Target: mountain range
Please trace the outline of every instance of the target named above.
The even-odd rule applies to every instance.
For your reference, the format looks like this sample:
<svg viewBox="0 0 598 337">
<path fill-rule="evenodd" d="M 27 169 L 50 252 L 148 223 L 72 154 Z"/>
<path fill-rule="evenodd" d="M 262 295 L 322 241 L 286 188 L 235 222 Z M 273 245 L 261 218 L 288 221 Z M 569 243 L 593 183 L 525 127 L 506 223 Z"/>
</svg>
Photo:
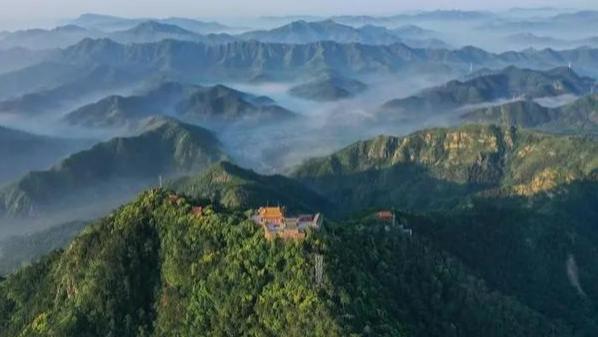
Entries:
<svg viewBox="0 0 598 337">
<path fill-rule="evenodd" d="M 455 80 L 449 82 L 444 85 L 427 89 L 418 94 L 405 98 L 392 100 L 384 104 L 381 109 L 381 115 L 391 115 L 399 113 L 418 114 L 429 112 L 438 113 L 475 104 L 490 103 L 498 100 L 525 97 L 531 98 L 552 97 L 568 94 L 581 95 L 589 93 L 594 83 L 593 79 L 580 76 L 570 69 L 562 67 L 544 71 L 525 69 L 510 66 L 500 71 L 488 73 L 465 81 Z"/>
<path fill-rule="evenodd" d="M 546 193 L 559 193 L 553 189 L 575 182 L 595 179 L 598 162 L 598 148 L 594 139 L 574 136 L 558 136 L 505 127 L 473 125 L 467 125 L 453 129 L 436 129 L 426 130 L 403 137 L 381 136 L 354 144 L 330 156 L 310 160 L 296 169 L 294 176 L 348 210 L 376 207 L 399 206 L 403 209 L 434 210 L 466 205 L 475 196 L 530 196 Z M 349 190 L 360 192 L 344 193 Z"/>
<path fill-rule="evenodd" d="M 396 30 L 390 30 L 381 26 L 367 25 L 357 28 L 347 25 L 341 24 L 329 19 L 324 21 L 308 22 L 303 20 L 295 21 L 277 28 L 269 30 L 256 31 L 252 31 L 239 35 L 239 38 L 247 40 L 254 40 L 269 43 L 303 44 L 324 41 L 332 41 L 340 43 L 356 43 L 380 45 L 387 45 L 401 42 L 413 47 L 418 48 L 422 47 L 429 48 L 449 48 L 447 44 L 437 39 L 429 38 L 421 38 L 427 32 L 410 27 L 397 28 Z"/>
<path fill-rule="evenodd" d="M 223 161 L 207 168 L 208 160 L 199 160 L 196 175 L 174 180 L 166 185 L 190 197 L 154 188 L 83 231 L 71 244 L 0 282 L 0 321 L 7 322 L 0 334 L 39 332 L 78 336 L 88 332 L 92 325 L 78 323 L 93 316 L 93 331 L 125 336 L 141 332 L 184 335 L 192 329 L 222 333 L 232 329 L 281 332 L 279 325 L 255 324 L 272 316 L 271 307 L 289 312 L 284 335 L 342 335 L 363 330 L 385 336 L 401 330 L 443 337 L 450 331 L 461 331 L 463 336 L 477 336 L 480 328 L 486 326 L 491 335 L 591 336 L 595 331 L 598 290 L 593 281 L 598 275 L 595 263 L 598 234 L 592 225 L 598 217 L 595 204 L 598 200 L 598 147 L 595 138 L 547 134 L 506 127 L 471 125 L 458 128 L 425 130 L 403 137 L 383 136 L 357 143 L 330 156 L 310 160 L 296 169 L 292 177 L 264 176 Z M 324 210 L 329 219 L 321 232 L 309 232 L 307 241 L 291 242 L 265 240 L 260 228 L 248 220 L 249 208 L 282 201 L 298 212 Z M 150 170 L 149 177 L 158 173 L 145 157 L 126 161 L 131 167 L 118 173 Z M 170 121 L 155 129 L 154 135 L 178 134 L 192 127 Z M 321 285 L 313 280 L 314 253 L 324 256 L 325 271 Z M 116 167 L 120 154 L 132 155 L 131 148 L 111 141 L 98 147 L 118 150 L 111 165 Z M 381 223 L 374 213 L 380 209 L 395 209 L 396 223 Z M 129 140 L 140 153 L 141 140 L 154 139 L 145 133 Z M 185 137 L 174 136 L 165 138 L 167 143 L 179 144 Z M 245 323 L 232 328 L 224 316 Z M 66 163 L 56 172 L 77 172 Z M 154 141 L 149 141 L 152 153 L 159 152 Z M 412 229 L 414 236 L 405 235 L 404 227 Z M 201 215 L 190 210 L 202 205 Z M 310 309 L 298 314 L 295 310 L 306 306 Z M 18 296 L 22 291 L 35 297 Z M 168 153 L 190 153 L 181 149 Z M 309 318 L 317 311 L 319 319 Z M 128 289 L 127 284 L 142 284 Z"/>
<path fill-rule="evenodd" d="M 263 96 L 259 97 L 232 89 L 221 85 L 206 87 L 191 85 L 186 85 L 174 82 L 165 82 L 139 95 L 125 97 L 121 96 L 111 96 L 104 98 L 97 102 L 83 106 L 65 116 L 65 120 L 68 124 L 89 127 L 119 127 L 128 126 L 133 127 L 141 121 L 148 117 L 158 115 L 168 115 L 205 122 L 237 122 L 249 120 L 274 121 L 294 117 L 293 113 L 277 105 L 272 99 Z"/>
<path fill-rule="evenodd" d="M 64 209 L 68 209 L 69 216 L 74 217 L 79 209 L 92 209 L 95 214 L 99 214 L 151 184 L 157 184 L 159 175 L 165 178 L 184 174 L 205 168 L 212 163 L 227 158 L 220 146 L 219 141 L 207 130 L 194 126 L 167 119 L 152 118 L 146 122 L 145 131 L 136 136 L 115 138 L 95 145 L 87 150 L 76 153 L 46 171 L 33 171 L 16 181 L 0 189 L 0 217 L 45 217 L 49 214 L 60 213 Z"/>
<path fill-rule="evenodd" d="M 18 114 L 26 116 L 32 116 L 62 109 L 83 102 L 88 98 L 102 93 L 119 91 L 135 85 L 139 81 L 144 79 L 148 75 L 144 72 L 137 72 L 122 68 L 118 68 L 105 65 L 92 66 L 87 68 L 75 66 L 64 66 L 49 63 L 2 76 L 2 79 L 19 77 L 19 82 L 7 84 L 14 89 L 13 93 L 18 92 L 28 84 L 35 81 L 36 76 L 43 76 L 47 71 L 48 77 L 44 80 L 39 80 L 37 92 L 34 88 L 27 89 L 33 91 L 14 97 L 10 97 L 0 102 L 0 114 Z M 61 80 L 52 81 L 56 76 Z M 41 87 L 45 83 L 51 87 Z M 69 76 L 66 80 L 63 76 Z M 15 90 L 14 85 L 18 86 Z"/>
<path fill-rule="evenodd" d="M 97 40 L 87 39 L 60 52 L 43 63 L 0 76 L 0 88 L 5 87 L 9 89 L 6 94 L 14 97 L 52 86 L 57 87 L 72 79 L 70 73 L 76 69 L 87 69 L 101 65 L 151 77 L 158 74 L 183 82 L 192 82 L 200 78 L 204 81 L 246 81 L 258 78 L 267 78 L 271 81 L 313 77 L 324 72 L 335 72 L 354 79 L 367 73 L 394 73 L 416 69 L 419 74 L 438 74 L 439 66 L 452 73 L 463 73 L 473 64 L 476 68 L 487 67 L 495 69 L 511 65 L 544 69 L 567 64 L 562 60 L 571 60 L 577 73 L 592 74 L 596 67 L 597 51 L 593 49 L 579 49 L 556 52 L 552 50 L 513 52 L 493 54 L 471 47 L 456 50 L 434 49 L 414 49 L 401 44 L 380 46 L 356 44 L 341 44 L 330 41 L 296 45 L 244 41 L 213 45 L 186 41 L 165 40 L 156 43 L 125 45 L 105 39 Z M 37 81 L 29 80 L 34 74 Z"/>
<path fill-rule="evenodd" d="M 126 30 L 130 29 L 140 24 L 151 21 L 169 25 L 175 25 L 192 32 L 199 34 L 221 33 L 229 30 L 232 28 L 215 22 L 209 22 L 186 18 L 173 17 L 164 19 L 136 18 L 136 19 L 89 13 L 80 16 L 71 22 L 71 24 L 95 30 L 110 32 Z"/>
<path fill-rule="evenodd" d="M 162 40 L 169 39 L 188 41 L 193 41 L 205 43 L 227 43 L 237 40 L 233 36 L 226 34 L 214 34 L 202 35 L 182 28 L 176 25 L 154 21 L 147 21 L 139 24 L 129 29 L 121 31 L 114 32 L 106 36 L 106 37 L 121 43 L 145 43 L 158 42 Z"/>
<path fill-rule="evenodd" d="M 79 139 L 55 138 L 57 137 L 42 136 L 0 126 L 0 145 L 0 157 L 2 160 L 0 163 L 0 185 L 15 179 L 28 172 L 34 170 L 45 169 L 63 157 L 91 145 L 91 141 Z"/>
<path fill-rule="evenodd" d="M 165 39 L 171 39 L 187 41 L 193 41 L 205 43 L 227 43 L 235 40 L 234 36 L 222 33 L 220 34 L 201 34 L 197 32 L 183 28 L 175 24 L 162 21 L 150 20 L 142 21 L 130 28 L 109 32 L 84 28 L 76 25 L 72 25 L 60 26 L 49 30 L 41 29 L 37 29 L 11 32 L 0 36 L 0 49 L 21 48 L 26 48 L 32 50 L 38 50 L 64 48 L 75 44 L 87 38 L 108 38 L 121 43 L 143 43 L 158 42 Z"/>
<path fill-rule="evenodd" d="M 537 128 L 543 130 L 554 132 L 567 132 L 578 133 L 582 132 L 595 133 L 598 131 L 598 95 L 588 95 L 566 105 L 553 108 L 545 107 L 531 100 L 524 100 L 491 107 L 474 110 L 466 113 L 462 117 L 465 121 L 476 123 L 486 123 L 510 126 L 515 126 L 527 128 Z"/>
<path fill-rule="evenodd" d="M 427 225 L 412 225 L 413 230 L 464 261 L 477 274 L 483 276 L 489 286 L 520 300 L 551 319 L 560 321 L 574 328 L 579 335 L 590 336 L 596 332 L 596 305 L 598 298 L 594 283 L 598 270 L 592 264 L 598 240 L 595 224 L 598 220 L 598 213 L 594 206 L 598 200 L 598 148 L 595 137 L 559 136 L 505 127 L 471 125 L 458 128 L 425 130 L 403 137 L 382 136 L 352 145 L 328 157 L 310 160 L 296 170 L 295 177 L 338 205 L 340 214 L 350 214 L 359 210 L 395 208 L 428 215 Z"/>
<path fill-rule="evenodd" d="M 264 205 L 277 203 L 285 206 L 291 212 L 316 212 L 331 209 L 332 203 L 295 180 L 281 175 L 265 176 L 250 170 L 239 167 L 229 162 L 223 161 L 215 165 L 198 175 L 181 178 L 170 182 L 167 187 L 182 194 L 191 196 L 200 200 L 207 200 L 212 204 L 219 205 L 232 210 L 239 210 L 256 209 Z"/>
<path fill-rule="evenodd" d="M 512 34 L 505 37 L 505 41 L 511 45 L 521 48 L 535 48 L 539 49 L 546 48 L 570 48 L 589 47 L 594 48 L 598 47 L 598 37 L 592 37 L 575 40 L 570 40 L 555 38 L 547 36 L 539 36 L 532 33 L 519 33 L 517 34 Z"/>
</svg>

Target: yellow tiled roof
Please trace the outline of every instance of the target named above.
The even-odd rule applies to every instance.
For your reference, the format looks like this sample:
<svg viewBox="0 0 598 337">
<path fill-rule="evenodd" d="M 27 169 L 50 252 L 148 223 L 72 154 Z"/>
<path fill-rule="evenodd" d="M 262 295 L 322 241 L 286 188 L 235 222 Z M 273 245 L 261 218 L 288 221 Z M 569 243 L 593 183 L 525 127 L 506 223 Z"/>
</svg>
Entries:
<svg viewBox="0 0 598 337">
<path fill-rule="evenodd" d="M 261 217 L 268 218 L 280 218 L 284 217 L 284 210 L 280 207 L 263 207 L 259 209 L 259 214 Z"/>
</svg>

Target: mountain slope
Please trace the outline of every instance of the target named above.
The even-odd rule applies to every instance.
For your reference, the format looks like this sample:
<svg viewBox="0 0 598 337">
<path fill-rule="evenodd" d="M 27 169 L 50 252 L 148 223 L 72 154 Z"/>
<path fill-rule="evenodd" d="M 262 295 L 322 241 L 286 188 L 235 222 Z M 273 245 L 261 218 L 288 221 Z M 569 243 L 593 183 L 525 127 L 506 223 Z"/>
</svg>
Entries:
<svg viewBox="0 0 598 337">
<path fill-rule="evenodd" d="M 353 97 L 367 89 L 367 85 L 359 81 L 336 75 L 326 75 L 311 81 L 294 87 L 289 90 L 289 93 L 294 96 L 310 100 L 319 101 L 335 101 L 341 99 Z"/>
<path fill-rule="evenodd" d="M 154 120 L 149 123 L 146 131 L 139 135 L 127 138 L 117 138 L 96 145 L 88 150 L 74 154 L 57 165 L 46 171 L 32 172 L 16 182 L 0 190 L 0 215 L 5 216 L 33 216 L 60 211 L 65 206 L 74 213 L 79 208 L 89 208 L 97 213 L 106 208 L 103 203 L 114 204 L 149 184 L 157 181 L 159 175 L 174 176 L 202 169 L 212 163 L 225 158 L 218 141 L 210 132 L 199 127 L 189 125 L 170 120 Z"/>
<path fill-rule="evenodd" d="M 329 20 L 316 22 L 308 22 L 301 20 L 267 31 L 258 31 L 248 32 L 240 35 L 241 38 L 248 40 L 256 40 L 264 42 L 279 43 L 289 43 L 296 44 L 311 43 L 319 41 L 333 41 L 341 43 L 387 44 L 400 42 L 400 39 L 391 32 L 382 27 L 376 27 L 378 30 L 368 29 L 358 29 Z"/>
<path fill-rule="evenodd" d="M 492 287 L 518 300 L 550 318 L 571 327 L 580 336 L 594 336 L 598 331 L 598 291 L 595 281 L 598 277 L 598 270 L 593 263 L 598 245 L 598 212 L 595 205 L 598 201 L 598 144 L 595 138 L 551 135 L 516 129 L 474 125 L 453 129 L 426 130 L 404 137 L 380 137 L 353 145 L 329 157 L 309 161 L 295 173 L 298 178 L 329 199 L 338 202 L 340 215 L 372 208 L 414 210 L 430 218 L 419 223 L 410 223 L 413 231 L 456 256 Z"/>
<path fill-rule="evenodd" d="M 260 228 L 243 216 L 207 207 L 204 216 L 191 215 L 192 201 L 154 189 L 87 229 L 63 251 L 56 252 L 31 267 L 21 270 L 0 283 L 0 336 L 30 335 L 51 336 L 115 335 L 120 336 L 163 336 L 242 335 L 248 332 L 258 336 L 347 336 L 351 335 L 402 336 L 412 335 L 443 336 L 453 333 L 463 336 L 478 336 L 482 330 L 488 336 L 569 336 L 568 331 L 558 327 L 519 303 L 488 290 L 483 283 L 467 273 L 460 264 L 416 239 L 407 239 L 396 229 L 358 221 L 334 228 L 330 233 L 310 234 L 307 240 L 295 243 L 269 242 L 264 238 Z M 326 262 L 322 283 L 318 287 L 312 275 L 315 254 L 321 254 Z"/>
<path fill-rule="evenodd" d="M 365 73 L 392 73 L 417 69 L 420 74 L 437 74 L 439 68 L 454 74 L 464 74 L 472 63 L 478 68 L 489 67 L 496 69 L 511 65 L 545 69 L 564 65 L 562 60 L 570 60 L 580 74 L 595 74 L 598 49 L 580 49 L 560 51 L 545 50 L 539 51 L 532 50 L 494 54 L 472 47 L 467 47 L 455 50 L 443 49 L 423 49 L 411 48 L 403 44 L 382 45 L 344 44 L 326 41 L 300 45 L 292 44 L 262 43 L 254 41 L 241 41 L 224 44 L 207 44 L 188 41 L 164 40 L 156 43 L 124 45 L 105 39 L 97 40 L 86 39 L 61 51 L 48 60 L 55 63 L 86 67 L 102 64 L 137 72 L 144 71 L 149 75 L 154 75 L 158 72 L 168 75 L 171 80 L 194 83 L 199 76 L 206 81 L 219 82 L 226 80 L 246 80 L 258 77 L 274 80 L 286 80 L 318 75 L 325 71 L 334 71 L 349 77 L 355 77 Z M 37 81 L 47 81 L 43 77 Z"/>
<path fill-rule="evenodd" d="M 166 82 L 138 95 L 125 97 L 121 96 L 109 96 L 97 102 L 81 107 L 65 116 L 65 120 L 68 124 L 89 127 L 115 127 L 135 125 L 145 118 L 154 115 L 169 115 L 204 121 L 241 121 L 245 119 L 270 120 L 277 120 L 292 117 L 293 113 L 277 105 L 269 98 L 255 96 L 220 85 L 209 87 L 182 84 L 175 82 Z"/>
<path fill-rule="evenodd" d="M 103 33 L 95 31 L 90 31 L 84 28 L 74 25 L 66 25 L 57 27 L 49 30 L 41 29 L 34 29 L 12 32 L 0 38 L 0 49 L 6 49 L 18 47 L 36 50 L 60 48 L 64 48 L 74 44 L 85 38 L 95 38 L 102 37 Z"/>
<path fill-rule="evenodd" d="M 16 97 L 0 101 L 0 113 L 9 113 L 33 116 L 39 114 L 56 111 L 100 92 L 105 93 L 125 88 L 136 83 L 146 76 L 147 73 L 104 65 L 99 65 L 84 69 L 67 67 L 62 70 L 58 70 L 56 82 L 52 85 L 59 84 L 48 88 L 41 88 L 37 91 L 30 92 Z M 24 78 L 27 79 L 29 75 L 35 76 L 36 68 L 22 70 L 27 72 Z M 22 83 L 24 87 L 28 83 Z M 58 69 L 63 68 L 59 65 Z"/>
<path fill-rule="evenodd" d="M 255 209 L 267 204 L 276 205 L 285 205 L 290 211 L 307 212 L 327 211 L 332 207 L 331 203 L 293 179 L 278 175 L 272 176 L 260 175 L 250 170 L 244 169 L 227 162 L 221 162 L 200 175 L 182 178 L 171 183 L 169 187 L 178 192 L 198 198 L 210 200 L 211 203 L 220 204 L 226 208 L 239 210 L 246 209 Z"/>
<path fill-rule="evenodd" d="M 401 111 L 422 112 L 436 112 L 449 110 L 469 105 L 492 102 L 501 99 L 509 99 L 520 96 L 533 98 L 552 97 L 567 94 L 579 95 L 588 93 L 594 80 L 579 76 L 568 68 L 558 68 L 546 71 L 540 71 L 516 68 L 511 66 L 496 73 L 484 75 L 462 82 L 457 80 L 451 81 L 442 86 L 427 89 L 417 95 L 406 98 L 389 101 L 382 106 L 382 114 L 390 114 Z"/>
<path fill-rule="evenodd" d="M 0 186 L 9 181 L 15 179 L 29 171 L 34 170 L 45 169 L 60 159 L 69 154 L 83 149 L 91 145 L 90 141 L 75 139 L 66 139 L 35 135 L 29 133 L 0 126 L 0 159 Z"/>
<path fill-rule="evenodd" d="M 170 39 L 188 41 L 193 41 L 207 43 L 228 43 L 236 40 L 234 37 L 226 34 L 218 34 L 202 35 L 182 28 L 174 24 L 156 21 L 145 21 L 129 29 L 112 33 L 108 37 L 121 43 L 147 43 L 158 42 L 165 39 Z"/>
<path fill-rule="evenodd" d="M 38 232 L 21 235 L 16 235 L 0 238 L 0 276 L 11 274 L 19 269 L 31 264 L 55 250 L 64 248 L 84 229 L 87 223 L 83 222 L 71 222 L 52 227 L 52 228 Z"/>
<path fill-rule="evenodd" d="M 488 123 L 509 126 L 516 126 L 528 128 L 536 128 L 553 132 L 592 133 L 598 132 L 598 95 L 588 95 L 566 105 L 554 108 L 547 108 L 528 100 L 515 102 L 497 106 L 475 110 L 467 113 L 462 116 L 464 120 L 477 123 Z"/>
<path fill-rule="evenodd" d="M 181 116 L 194 119 L 205 120 L 216 119 L 214 120 L 232 121 L 246 119 L 258 119 L 269 120 L 282 119 L 293 117 L 294 113 L 278 105 L 270 98 L 263 96 L 256 96 L 249 94 L 221 85 L 217 85 L 213 87 L 202 88 L 193 92 L 176 106 L 176 113 Z"/>
<path fill-rule="evenodd" d="M 328 157 L 310 160 L 296 170 L 295 176 L 307 183 L 327 197 L 350 209 L 399 205 L 403 208 L 420 210 L 445 209 L 467 204 L 468 199 L 476 195 L 515 195 L 530 196 L 547 192 L 564 184 L 589 178 L 598 168 L 598 143 L 592 138 L 550 135 L 515 129 L 490 126 L 471 125 L 459 128 L 424 130 L 405 137 L 382 136 L 350 146 Z M 345 193 L 348 189 L 355 193 Z"/>
</svg>

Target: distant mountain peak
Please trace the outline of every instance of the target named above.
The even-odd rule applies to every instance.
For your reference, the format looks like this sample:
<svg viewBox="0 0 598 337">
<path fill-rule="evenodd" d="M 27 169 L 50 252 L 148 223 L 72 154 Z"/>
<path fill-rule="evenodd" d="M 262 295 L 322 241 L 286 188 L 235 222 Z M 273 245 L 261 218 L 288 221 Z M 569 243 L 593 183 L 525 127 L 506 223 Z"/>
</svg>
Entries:
<svg viewBox="0 0 598 337">
<path fill-rule="evenodd" d="M 141 33 L 145 34 L 158 33 L 178 34 L 187 35 L 191 35 L 196 34 L 190 31 L 184 29 L 173 24 L 162 23 L 154 20 L 150 20 L 141 23 L 134 27 L 126 31 L 130 33 Z"/>
</svg>

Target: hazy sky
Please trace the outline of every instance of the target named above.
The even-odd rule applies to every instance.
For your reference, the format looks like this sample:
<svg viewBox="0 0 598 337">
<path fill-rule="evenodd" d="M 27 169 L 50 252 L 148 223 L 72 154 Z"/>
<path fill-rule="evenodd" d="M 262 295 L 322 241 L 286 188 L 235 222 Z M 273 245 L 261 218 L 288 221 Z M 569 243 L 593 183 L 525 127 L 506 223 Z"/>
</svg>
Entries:
<svg viewBox="0 0 598 337">
<path fill-rule="evenodd" d="M 199 17 L 222 17 L 299 14 L 389 14 L 409 10 L 442 8 L 443 9 L 459 8 L 464 9 L 501 9 L 512 7 L 564 6 L 579 8 L 598 8 L 598 0 L 421 0 L 417 1 L 409 0 L 0 0 L 0 26 L 16 25 L 24 23 L 49 23 L 52 19 L 73 17 L 85 12 L 92 12 L 128 16 L 152 16 L 159 17 L 176 16 Z"/>
</svg>

